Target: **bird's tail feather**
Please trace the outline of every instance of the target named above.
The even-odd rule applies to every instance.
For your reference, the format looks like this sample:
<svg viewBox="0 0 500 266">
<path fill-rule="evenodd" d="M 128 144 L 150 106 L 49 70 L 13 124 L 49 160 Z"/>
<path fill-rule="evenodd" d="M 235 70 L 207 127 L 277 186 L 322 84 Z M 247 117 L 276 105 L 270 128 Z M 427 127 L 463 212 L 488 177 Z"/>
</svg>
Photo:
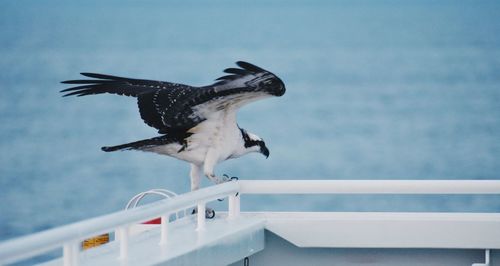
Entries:
<svg viewBox="0 0 500 266">
<path fill-rule="evenodd" d="M 171 143 L 175 141 L 165 135 L 161 136 L 155 137 L 154 138 L 141 140 L 124 144 L 113 146 L 105 146 L 100 149 L 106 152 L 111 152 L 121 150 L 143 150 L 157 146 Z"/>
</svg>

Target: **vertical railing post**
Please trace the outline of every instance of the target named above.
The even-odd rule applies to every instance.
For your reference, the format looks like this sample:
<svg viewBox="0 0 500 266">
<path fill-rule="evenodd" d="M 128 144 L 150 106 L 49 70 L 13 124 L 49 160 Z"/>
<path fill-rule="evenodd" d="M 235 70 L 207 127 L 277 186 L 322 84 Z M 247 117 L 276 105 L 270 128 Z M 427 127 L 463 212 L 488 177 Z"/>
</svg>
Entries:
<svg viewBox="0 0 500 266">
<path fill-rule="evenodd" d="M 78 260 L 78 251 L 79 253 L 78 246 L 78 242 L 70 242 L 63 245 L 63 265 L 66 266 L 77 266 L 79 261 Z"/>
<path fill-rule="evenodd" d="M 165 215 L 162 215 L 161 218 L 161 230 L 160 245 L 164 245 L 167 244 L 168 233 L 169 219 L 169 214 Z"/>
<path fill-rule="evenodd" d="M 205 222 L 206 216 L 205 218 L 206 212 L 206 203 L 204 202 L 200 202 L 202 203 L 198 203 L 197 208 L 197 226 L 196 230 L 198 231 L 202 231 L 205 230 L 206 224 L 206 220 Z"/>
<path fill-rule="evenodd" d="M 241 205 L 240 201 L 241 197 L 240 199 L 240 194 L 238 193 L 235 197 L 235 213 L 237 218 L 240 214 L 240 207 Z"/>
<path fill-rule="evenodd" d="M 129 230 L 129 225 L 124 225 L 118 229 L 119 235 L 120 246 L 120 250 L 119 259 L 121 260 L 125 260 L 128 258 Z"/>
<path fill-rule="evenodd" d="M 237 195 L 231 195 L 229 196 L 228 207 L 228 219 L 234 219 L 238 217 L 239 216 L 240 208 L 239 204 L 240 206 L 239 196 Z"/>
<path fill-rule="evenodd" d="M 73 256 L 71 248 L 71 244 L 64 244 L 63 249 L 63 265 L 66 266 L 70 266 L 72 265 L 71 261 L 73 260 Z"/>
</svg>

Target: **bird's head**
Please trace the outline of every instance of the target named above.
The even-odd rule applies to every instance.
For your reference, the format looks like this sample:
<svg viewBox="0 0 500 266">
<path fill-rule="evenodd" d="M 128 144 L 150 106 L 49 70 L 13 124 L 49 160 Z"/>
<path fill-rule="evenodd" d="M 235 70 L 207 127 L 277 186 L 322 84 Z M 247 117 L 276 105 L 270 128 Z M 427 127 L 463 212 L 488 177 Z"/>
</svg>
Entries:
<svg viewBox="0 0 500 266">
<path fill-rule="evenodd" d="M 242 134 L 242 138 L 244 143 L 245 153 L 254 152 L 258 152 L 262 154 L 267 158 L 269 157 L 269 150 L 266 146 L 264 140 L 256 135 L 247 131 L 243 129 L 240 129 Z"/>
</svg>

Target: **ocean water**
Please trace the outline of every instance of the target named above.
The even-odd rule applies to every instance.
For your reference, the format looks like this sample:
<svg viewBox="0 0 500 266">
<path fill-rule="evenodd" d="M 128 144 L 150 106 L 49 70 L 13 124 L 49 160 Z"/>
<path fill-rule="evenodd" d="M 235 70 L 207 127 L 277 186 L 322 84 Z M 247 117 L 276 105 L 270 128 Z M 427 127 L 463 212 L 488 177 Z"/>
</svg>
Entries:
<svg viewBox="0 0 500 266">
<path fill-rule="evenodd" d="M 215 171 L 248 179 L 500 179 L 500 7 L 499 1 L 323 1 L 143 1 L 5 1 L 0 10 L 0 207 L 0 241 L 122 209 L 130 197 L 149 188 L 166 188 L 182 193 L 189 191 L 188 164 L 171 158 L 140 152 L 103 153 L 100 147 L 156 136 L 156 131 L 141 122 L 134 99 L 109 95 L 63 99 L 58 91 L 65 88 L 59 81 L 79 78 L 79 72 L 94 72 L 199 85 L 209 84 L 236 61 L 246 60 L 276 73 L 287 85 L 285 96 L 251 104 L 240 110 L 238 119 L 240 126 L 264 138 L 271 152 L 269 159 L 256 154 L 223 163 Z M 500 211 L 500 196 L 364 196 L 293 196 L 242 197 L 242 210 L 381 211 Z"/>
</svg>

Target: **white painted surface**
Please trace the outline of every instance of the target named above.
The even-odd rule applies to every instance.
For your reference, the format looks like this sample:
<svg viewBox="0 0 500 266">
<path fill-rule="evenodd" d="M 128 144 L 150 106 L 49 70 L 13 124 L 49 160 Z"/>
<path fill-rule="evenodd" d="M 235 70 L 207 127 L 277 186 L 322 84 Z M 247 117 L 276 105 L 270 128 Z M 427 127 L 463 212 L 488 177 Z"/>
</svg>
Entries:
<svg viewBox="0 0 500 266">
<path fill-rule="evenodd" d="M 132 209 L 118 212 L 68 225 L 0 243 L 0 264 L 5 264 L 40 254 L 58 248 L 62 248 L 63 244 L 82 241 L 87 238 L 105 233 L 112 232 L 121 227 L 139 223 L 153 219 L 169 213 L 176 212 L 183 209 L 192 207 L 198 204 L 198 202 L 206 202 L 215 200 L 219 198 L 223 198 L 238 191 L 240 185 L 235 182 L 230 182 L 218 185 L 177 196 L 173 199 L 159 201 Z M 121 250 L 128 253 L 128 249 L 124 245 Z M 68 255 L 73 255 L 73 252 L 67 252 Z M 119 256 L 127 257 L 125 253 Z"/>
<path fill-rule="evenodd" d="M 240 193 L 247 194 L 500 194 L 500 180 L 257 180 L 243 180 L 239 181 L 241 188 Z"/>
<path fill-rule="evenodd" d="M 266 228 L 276 234 L 299 247 L 326 247 L 349 248 L 447 248 L 470 249 L 500 249 L 500 214 L 496 213 L 365 213 L 340 212 L 336 213 L 300 212 L 286 212 L 284 213 L 243 213 L 244 217 L 258 217 L 266 220 Z"/>
<path fill-rule="evenodd" d="M 414 249 L 392 248 L 300 248 L 287 241 L 271 232 L 266 231 L 265 249 L 264 250 L 249 257 L 249 265 L 268 266 L 306 266 L 310 265 L 315 266 L 470 266 L 474 263 L 480 262 L 484 262 L 484 250 L 474 249 Z M 490 266 L 500 266 L 500 250 L 491 250 Z M 244 265 L 243 259 L 229 266 L 240 266 Z"/>
<path fill-rule="evenodd" d="M 89 237 L 123 228 L 198 205 L 201 210 L 209 201 L 230 196 L 230 221 L 236 225 L 240 223 L 245 224 L 243 219 L 239 218 L 239 197 L 232 197 L 236 192 L 250 194 L 449 194 L 500 194 L 500 180 L 261 180 L 259 181 L 235 181 L 213 186 L 134 209 L 107 215 L 5 242 L 0 244 L 0 264 L 13 262 L 22 258 L 27 258 L 66 245 L 64 255 L 66 264 L 77 265 L 80 257 L 78 250 L 70 249 L 68 243 L 77 243 Z M 246 219 L 267 220 L 267 228 L 298 246 L 305 247 L 328 247 L 419 248 L 467 248 L 500 249 L 500 214 L 449 213 L 445 214 L 427 213 L 289 213 L 272 214 L 246 215 Z M 150 235 L 154 230 L 132 237 L 127 230 L 121 230 L 122 238 L 109 246 L 120 244 L 121 248 L 113 252 L 114 263 L 119 254 L 122 262 L 127 261 L 131 252 L 138 252 L 129 247 L 136 246 L 138 237 Z M 191 228 L 193 232 L 182 231 L 184 227 L 177 228 L 187 236 L 196 233 L 199 242 L 208 232 L 205 219 L 202 211 L 198 217 L 198 230 Z M 163 247 L 183 244 L 172 240 L 169 235 L 169 242 L 161 241 Z M 164 224 L 161 228 L 166 231 L 158 233 L 157 246 L 162 234 L 165 241 L 168 227 Z M 240 232 L 236 228 L 233 234 Z M 190 248 L 197 248 L 196 243 Z"/>
<path fill-rule="evenodd" d="M 163 245 L 159 244 L 161 236 L 159 225 L 155 228 L 137 235 L 130 235 L 129 240 L 129 250 L 127 259 L 116 260 L 120 249 L 119 241 L 114 242 L 95 248 L 80 252 L 79 257 L 80 265 L 126 265 L 131 266 L 138 265 L 157 265 L 172 261 L 187 261 L 191 259 L 193 263 L 171 263 L 167 265 L 215 265 L 228 264 L 239 260 L 241 256 L 247 256 L 259 251 L 263 248 L 263 236 L 264 221 L 258 217 L 244 219 L 228 220 L 219 215 L 214 219 L 206 220 L 206 229 L 202 232 L 196 231 L 197 223 L 195 214 L 170 223 L 169 241 Z M 224 250 L 226 254 L 212 254 L 212 256 L 202 257 L 195 252 L 204 250 L 203 253 L 209 252 L 211 248 L 218 246 L 215 250 Z M 260 231 L 262 235 L 262 239 L 255 239 L 259 241 L 250 245 L 246 241 Z M 62 265 L 62 260 L 58 259 L 41 265 L 48 266 Z M 245 242 L 238 247 L 240 241 Z M 198 260 L 207 260 L 202 263 Z"/>
</svg>

